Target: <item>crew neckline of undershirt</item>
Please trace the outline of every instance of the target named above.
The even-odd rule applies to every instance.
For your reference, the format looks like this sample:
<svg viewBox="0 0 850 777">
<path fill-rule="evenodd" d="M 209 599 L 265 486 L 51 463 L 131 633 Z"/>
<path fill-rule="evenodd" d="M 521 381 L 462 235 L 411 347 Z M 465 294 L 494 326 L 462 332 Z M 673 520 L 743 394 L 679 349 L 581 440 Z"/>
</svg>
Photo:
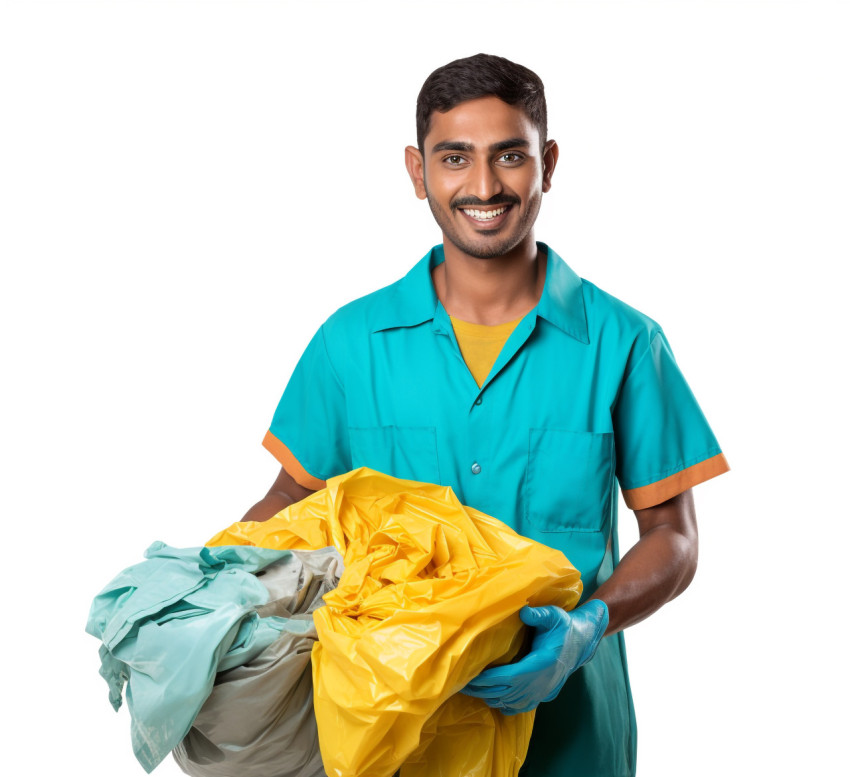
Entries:
<svg viewBox="0 0 850 777">
<path fill-rule="evenodd" d="M 480 324 L 464 321 L 449 315 L 451 323 L 456 332 L 460 332 L 465 336 L 483 339 L 499 339 L 513 331 L 519 323 L 525 316 L 524 315 L 512 321 L 506 322 L 501 324 L 493 325 Z"/>
</svg>

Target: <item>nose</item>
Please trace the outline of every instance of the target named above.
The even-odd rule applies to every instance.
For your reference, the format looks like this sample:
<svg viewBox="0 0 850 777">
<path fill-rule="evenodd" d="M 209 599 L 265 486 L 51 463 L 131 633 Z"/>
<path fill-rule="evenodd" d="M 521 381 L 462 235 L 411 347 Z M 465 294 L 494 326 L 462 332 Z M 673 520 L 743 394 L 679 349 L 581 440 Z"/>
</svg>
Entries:
<svg viewBox="0 0 850 777">
<path fill-rule="evenodd" d="M 503 191 L 503 187 L 499 178 L 497 168 L 486 162 L 482 162 L 472 166 L 470 170 L 470 177 L 468 183 L 468 194 L 477 198 L 485 202 Z"/>
</svg>

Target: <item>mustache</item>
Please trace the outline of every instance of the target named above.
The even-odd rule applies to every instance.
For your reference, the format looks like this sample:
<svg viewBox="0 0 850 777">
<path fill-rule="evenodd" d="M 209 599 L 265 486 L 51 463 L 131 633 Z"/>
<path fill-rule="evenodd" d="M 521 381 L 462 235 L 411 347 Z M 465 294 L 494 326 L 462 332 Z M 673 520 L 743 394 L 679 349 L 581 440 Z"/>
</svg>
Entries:
<svg viewBox="0 0 850 777">
<path fill-rule="evenodd" d="M 519 204 L 520 200 L 515 197 L 511 197 L 503 195 L 498 195 L 484 202 L 478 198 L 472 197 L 463 197 L 453 201 L 450 205 L 451 209 L 455 210 L 459 208 L 469 208 L 482 206 L 514 205 Z"/>
</svg>

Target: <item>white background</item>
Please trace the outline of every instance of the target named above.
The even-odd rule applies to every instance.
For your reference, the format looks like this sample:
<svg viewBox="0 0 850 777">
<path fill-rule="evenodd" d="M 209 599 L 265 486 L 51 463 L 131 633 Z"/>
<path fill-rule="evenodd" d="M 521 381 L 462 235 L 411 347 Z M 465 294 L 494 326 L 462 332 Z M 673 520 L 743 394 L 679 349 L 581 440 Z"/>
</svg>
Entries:
<svg viewBox="0 0 850 777">
<path fill-rule="evenodd" d="M 195 546 L 242 515 L 267 489 L 279 467 L 259 444 L 294 363 L 317 326 L 339 305 L 397 279 L 440 238 L 426 204 L 415 199 L 403 165 L 403 146 L 415 142 L 414 105 L 421 82 L 436 66 L 481 51 L 507 56 L 534 69 L 546 84 L 551 128 L 562 154 L 535 231 L 586 278 L 660 321 L 733 469 L 695 491 L 701 534 L 700 570 L 686 594 L 626 634 L 639 727 L 640 775 L 843 774 L 848 683 L 842 646 L 847 519 L 846 274 L 850 198 L 848 6 L 830 2 L 528 2 L 518 3 L 7 2 L 0 12 L 0 313 L 2 328 L 3 705 L 5 773 L 142 775 L 131 753 L 127 710 L 114 715 L 98 672 L 97 642 L 82 631 L 92 596 L 154 540 Z M 622 508 L 622 546 L 636 538 L 633 515 Z M 156 774 L 180 774 L 169 760 Z"/>
</svg>

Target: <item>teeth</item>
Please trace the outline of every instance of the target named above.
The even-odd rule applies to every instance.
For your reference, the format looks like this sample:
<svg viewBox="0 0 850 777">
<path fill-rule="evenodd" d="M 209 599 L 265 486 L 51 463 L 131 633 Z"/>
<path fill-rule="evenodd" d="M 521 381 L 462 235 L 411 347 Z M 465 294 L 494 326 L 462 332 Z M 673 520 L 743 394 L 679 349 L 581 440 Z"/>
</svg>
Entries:
<svg viewBox="0 0 850 777">
<path fill-rule="evenodd" d="M 474 209 L 462 209 L 464 213 L 478 220 L 487 220 L 492 219 L 502 214 L 507 209 L 507 205 L 491 211 L 482 211 Z"/>
</svg>

